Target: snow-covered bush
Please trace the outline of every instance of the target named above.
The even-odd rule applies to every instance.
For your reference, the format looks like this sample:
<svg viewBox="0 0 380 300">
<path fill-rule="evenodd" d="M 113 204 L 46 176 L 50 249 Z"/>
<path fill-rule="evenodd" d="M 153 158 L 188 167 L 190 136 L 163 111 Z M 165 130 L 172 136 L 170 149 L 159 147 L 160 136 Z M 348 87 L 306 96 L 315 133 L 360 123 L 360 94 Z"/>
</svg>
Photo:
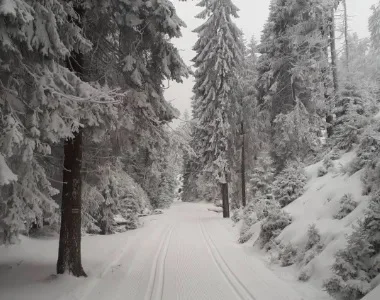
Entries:
<svg viewBox="0 0 380 300">
<path fill-rule="evenodd" d="M 249 192 L 248 194 L 251 199 L 253 199 L 259 194 L 264 195 L 268 195 L 272 193 L 272 185 L 274 178 L 274 172 L 273 163 L 269 155 L 269 154 L 260 157 L 256 162 L 255 168 L 252 170 L 252 174 L 250 175 L 249 186 Z"/>
<path fill-rule="evenodd" d="M 318 168 L 318 177 L 322 177 L 328 173 L 327 169 L 323 166 L 322 166 Z"/>
<path fill-rule="evenodd" d="M 369 169 L 368 171 L 374 167 L 379 158 L 380 148 L 380 122 L 376 119 L 365 131 L 361 139 L 358 149 L 356 158 L 351 162 L 350 167 L 350 175 L 364 168 L 365 167 Z"/>
<path fill-rule="evenodd" d="M 280 208 L 279 204 L 273 198 L 269 197 L 269 198 L 264 196 L 258 195 L 260 196 L 256 197 L 255 202 L 253 202 L 255 212 L 259 221 L 263 220 L 264 219 L 268 216 L 270 212 L 274 211 Z"/>
<path fill-rule="evenodd" d="M 339 251 L 336 255 L 336 260 L 332 268 L 334 275 L 324 283 L 324 287 L 330 295 L 336 299 L 356 300 L 362 298 L 370 289 L 370 279 L 369 275 L 370 267 L 369 263 L 373 254 L 373 249 L 371 245 L 368 241 L 368 237 L 362 228 L 361 228 L 354 231 L 352 235 L 348 239 L 348 246 L 346 249 Z"/>
<path fill-rule="evenodd" d="M 346 82 L 342 91 L 342 94 L 335 106 L 334 112 L 336 116 L 335 128 L 333 137 L 336 147 L 343 150 L 350 150 L 354 144 L 358 143 L 361 132 L 363 128 L 367 123 L 366 108 L 366 102 L 358 88 L 353 82 Z"/>
<path fill-rule="evenodd" d="M 334 148 L 330 154 L 329 157 L 332 160 L 338 160 L 341 156 L 340 150 L 336 148 Z"/>
<path fill-rule="evenodd" d="M 362 176 L 363 188 L 363 194 L 366 195 L 378 191 L 380 188 L 380 158 L 379 158 L 375 160 L 374 160 L 367 165 L 364 172 Z"/>
<path fill-rule="evenodd" d="M 243 211 L 240 209 L 237 209 L 233 210 L 232 214 L 231 219 L 234 223 L 237 223 L 242 219 L 243 215 Z"/>
<path fill-rule="evenodd" d="M 296 261 L 297 254 L 297 250 L 290 242 L 289 244 L 282 248 L 279 254 L 279 258 L 282 266 L 284 267 L 289 266 L 295 263 Z"/>
<path fill-rule="evenodd" d="M 245 243 L 251 238 L 253 234 L 250 230 L 253 225 L 258 221 L 255 213 L 253 212 L 245 218 L 243 220 L 240 230 L 240 235 L 238 241 L 240 243 Z"/>
<path fill-rule="evenodd" d="M 334 163 L 331 158 L 332 157 L 325 157 L 323 161 L 323 167 L 328 171 L 329 169 L 334 167 Z"/>
<path fill-rule="evenodd" d="M 357 207 L 358 203 L 354 200 L 353 195 L 349 193 L 350 194 L 346 194 L 341 198 L 340 203 L 341 204 L 339 212 L 333 217 L 336 219 L 342 219 L 352 212 Z"/>
<path fill-rule="evenodd" d="M 329 294 L 336 299 L 341 299 L 356 300 L 361 298 L 371 290 L 371 283 L 378 275 L 380 271 L 380 264 L 378 259 L 380 252 L 380 193 L 376 193 L 370 200 L 369 208 L 366 213 L 364 220 L 360 222 L 353 232 L 348 238 L 348 244 L 345 249 L 338 251 L 334 265 L 332 266 L 333 276 L 325 282 L 324 286 Z"/>
<path fill-rule="evenodd" d="M 82 211 L 83 219 L 83 226 L 86 231 L 94 233 L 99 230 L 103 234 L 110 234 L 114 232 L 115 227 L 114 215 L 119 214 L 127 221 L 126 229 L 134 229 L 140 226 L 138 219 L 138 215 L 143 212 L 145 208 L 149 207 L 149 200 L 145 192 L 122 168 L 121 163 L 115 163 L 117 164 L 100 167 L 98 172 L 86 176 L 83 192 L 83 207 Z"/>
<path fill-rule="evenodd" d="M 308 231 L 308 235 L 307 233 L 308 238 L 307 242 L 305 246 L 305 250 L 307 251 L 311 249 L 315 246 L 319 244 L 321 239 L 319 232 L 316 227 L 315 224 L 313 224 L 309 226 Z"/>
<path fill-rule="evenodd" d="M 286 166 L 286 168 L 277 175 L 273 184 L 273 195 L 276 201 L 283 207 L 289 204 L 302 195 L 307 181 L 307 177 L 303 169 L 299 164 L 295 163 L 291 163 Z"/>
<path fill-rule="evenodd" d="M 298 280 L 301 281 L 305 282 L 309 280 L 311 276 L 311 268 L 307 266 L 306 266 L 302 268 L 301 269 L 301 270 L 298 276 Z"/>
<path fill-rule="evenodd" d="M 240 243 L 244 243 L 248 241 L 252 236 L 252 234 L 250 231 L 250 229 L 254 223 L 255 224 L 258 220 L 255 211 L 255 206 L 253 202 L 250 202 L 244 209 L 242 213 L 242 222 L 239 234 L 239 237 L 238 242 Z"/>
<path fill-rule="evenodd" d="M 249 230 L 256 222 L 265 219 L 271 212 L 280 208 L 278 203 L 271 198 L 264 196 L 259 193 L 252 202 L 249 203 L 243 211 L 242 216 L 242 222 L 239 241 L 240 243 L 244 243 L 251 238 L 252 234 Z"/>
<path fill-rule="evenodd" d="M 284 228 L 290 224 L 292 219 L 289 214 L 279 209 L 274 209 L 276 210 L 271 211 L 268 215 L 263 221 L 261 225 L 261 229 L 258 241 L 260 245 L 260 247 L 269 250 L 270 246 L 270 242 L 274 240 L 281 232 Z"/>
<path fill-rule="evenodd" d="M 312 260 L 319 254 L 321 253 L 323 249 L 323 245 L 321 242 L 321 238 L 320 234 L 315 225 L 316 224 L 311 224 L 308 229 L 307 236 L 308 239 L 303 250 L 299 251 L 299 252 L 296 260 L 301 267 L 301 273 L 309 263 Z"/>
</svg>

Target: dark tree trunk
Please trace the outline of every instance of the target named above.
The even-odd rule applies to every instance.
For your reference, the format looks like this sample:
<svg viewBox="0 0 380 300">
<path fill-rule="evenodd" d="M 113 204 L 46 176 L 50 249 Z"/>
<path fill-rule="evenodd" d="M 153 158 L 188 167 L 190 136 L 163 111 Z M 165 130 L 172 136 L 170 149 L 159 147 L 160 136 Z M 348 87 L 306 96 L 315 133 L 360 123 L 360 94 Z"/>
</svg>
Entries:
<svg viewBox="0 0 380 300">
<path fill-rule="evenodd" d="M 223 218 L 229 218 L 230 216 L 229 206 L 228 189 L 228 183 L 222 183 L 221 186 L 222 199 L 223 209 Z"/>
<path fill-rule="evenodd" d="M 336 93 L 337 95 L 339 86 L 338 87 L 338 82 L 337 61 L 336 43 L 335 24 L 335 12 L 333 8 L 331 12 L 330 27 L 330 42 L 331 60 L 333 76 L 333 80 L 335 95 Z"/>
<path fill-rule="evenodd" d="M 346 0 L 343 0 L 344 16 L 344 31 L 345 43 L 345 47 L 346 65 L 347 71 L 349 71 L 349 54 L 348 29 L 348 20 L 347 5 Z"/>
<path fill-rule="evenodd" d="M 338 79 L 337 60 L 336 44 L 335 25 L 335 12 L 334 8 L 331 9 L 330 28 L 330 42 L 331 62 L 333 79 L 334 93 L 334 97 L 336 103 L 337 99 L 339 91 Z M 327 134 L 330 138 L 333 134 L 333 117 L 331 114 L 327 116 L 326 121 L 329 125 L 327 128 Z"/>
<path fill-rule="evenodd" d="M 77 277 L 86 276 L 81 263 L 81 184 L 82 146 L 82 130 L 74 134 L 74 138 L 65 141 L 64 150 L 64 163 L 63 180 L 64 182 L 62 194 L 61 215 L 61 223 L 57 269 L 57 274 L 62 274 L 67 272 Z"/>
<path fill-rule="evenodd" d="M 64 146 L 64 158 L 63 183 L 61 210 L 61 222 L 59 246 L 57 265 L 57 274 L 69 273 L 77 277 L 87 276 L 83 269 L 81 261 L 81 195 L 82 181 L 81 176 L 83 137 L 83 131 L 80 127 L 78 131 L 74 133 L 74 137 L 65 141 Z M 68 68 L 83 79 L 84 75 L 83 66 L 84 68 L 84 58 L 83 53 L 77 52 L 72 52 L 70 57 L 68 57 L 66 63 Z M 81 27 L 81 22 L 85 12 L 84 8 L 79 5 L 74 8 L 79 17 L 79 20 L 71 20 Z"/>
<path fill-rule="evenodd" d="M 241 122 L 241 130 L 242 138 L 241 157 L 241 179 L 242 205 L 244 208 L 246 205 L 246 187 L 245 168 L 245 133 L 244 122 Z"/>
</svg>

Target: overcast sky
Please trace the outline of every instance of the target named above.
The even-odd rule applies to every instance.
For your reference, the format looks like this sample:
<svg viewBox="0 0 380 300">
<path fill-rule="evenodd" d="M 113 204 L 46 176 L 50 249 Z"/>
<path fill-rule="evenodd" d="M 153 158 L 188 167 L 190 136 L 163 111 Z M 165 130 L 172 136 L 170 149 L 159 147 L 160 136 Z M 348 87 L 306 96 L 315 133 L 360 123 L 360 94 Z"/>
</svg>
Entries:
<svg viewBox="0 0 380 300">
<path fill-rule="evenodd" d="M 262 30 L 269 13 L 269 6 L 270 0 L 234 0 L 235 5 L 240 8 L 240 18 L 235 20 L 237 25 L 242 29 L 247 40 L 253 35 L 259 41 Z M 197 39 L 197 35 L 191 31 L 204 22 L 194 17 L 201 9 L 195 5 L 200 1 L 196 0 L 189 0 L 185 2 L 181 2 L 178 0 L 171 0 L 177 9 L 177 13 L 185 22 L 188 28 L 182 29 L 183 37 L 173 41 L 180 51 L 180 53 L 187 64 L 191 64 L 190 60 L 194 57 L 195 53 L 191 50 Z M 379 0 L 347 0 L 348 12 L 350 19 L 350 31 L 358 33 L 361 38 L 369 35 L 367 25 L 370 14 L 370 7 Z M 192 93 L 193 80 L 191 77 L 182 84 L 170 83 L 170 87 L 165 92 L 166 99 L 170 102 L 183 113 L 186 110 L 191 111 L 190 104 Z"/>
</svg>

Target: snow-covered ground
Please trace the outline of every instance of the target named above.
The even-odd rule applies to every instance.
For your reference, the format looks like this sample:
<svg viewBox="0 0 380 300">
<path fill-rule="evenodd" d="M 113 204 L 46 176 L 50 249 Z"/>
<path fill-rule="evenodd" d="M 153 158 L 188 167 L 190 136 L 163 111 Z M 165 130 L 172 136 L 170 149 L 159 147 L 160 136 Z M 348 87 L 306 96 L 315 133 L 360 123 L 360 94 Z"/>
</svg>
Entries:
<svg viewBox="0 0 380 300">
<path fill-rule="evenodd" d="M 363 218 L 368 205 L 369 196 L 363 196 L 361 178 L 363 170 L 350 175 L 345 171 L 356 156 L 355 150 L 342 155 L 340 159 L 334 161 L 334 165 L 325 176 L 318 177 L 318 169 L 323 165 L 322 161 L 304 168 L 309 179 L 302 196 L 284 208 L 292 217 L 292 223 L 283 230 L 276 241 L 284 246 L 291 244 L 298 252 L 305 248 L 308 237 L 309 226 L 313 224 L 320 234 L 322 249 L 306 266 L 298 263 L 288 267 L 281 267 L 277 258 L 279 253 L 276 249 L 268 253 L 258 248 L 258 246 L 252 247 L 260 232 L 260 223 L 254 224 L 250 230 L 254 236 L 245 244 L 246 252 L 256 257 L 260 257 L 276 275 L 287 281 L 305 295 L 312 295 L 318 290 L 320 294 L 316 299 L 331 299 L 327 294 L 321 292 L 323 284 L 332 274 L 331 267 L 335 260 L 335 255 L 338 250 L 345 248 L 347 241 L 347 237 L 353 230 L 359 219 Z M 357 207 L 344 218 L 338 220 L 334 217 L 339 211 L 341 207 L 340 201 L 345 194 L 351 194 L 353 199 L 357 203 Z M 311 277 L 306 286 L 301 284 L 296 280 L 302 272 L 306 272 Z M 363 299 L 380 299 L 380 286 Z M 372 284 L 374 288 L 378 284 L 378 280 Z M 312 299 L 311 296 L 305 296 L 305 299 Z M 240 222 L 235 228 L 240 229 Z"/>
<path fill-rule="evenodd" d="M 207 210 L 210 206 L 206 204 L 193 204 L 177 203 L 162 215 L 146 217 L 144 227 L 130 232 L 108 236 L 86 236 L 83 240 L 83 264 L 89 276 L 78 279 L 67 275 L 61 276 L 54 276 L 58 244 L 56 238 L 44 239 L 35 239 L 23 238 L 21 245 L 0 248 L 0 300 L 39 300 L 43 299 L 56 300 L 117 300 L 121 299 L 146 300 L 150 299 L 229 300 L 239 299 L 274 300 L 300 300 L 321 299 L 316 291 L 306 294 L 301 286 L 306 284 L 294 284 L 282 279 L 273 272 L 252 252 L 247 251 L 247 246 L 237 244 L 233 229 L 229 220 L 223 220 L 221 214 Z"/>
</svg>

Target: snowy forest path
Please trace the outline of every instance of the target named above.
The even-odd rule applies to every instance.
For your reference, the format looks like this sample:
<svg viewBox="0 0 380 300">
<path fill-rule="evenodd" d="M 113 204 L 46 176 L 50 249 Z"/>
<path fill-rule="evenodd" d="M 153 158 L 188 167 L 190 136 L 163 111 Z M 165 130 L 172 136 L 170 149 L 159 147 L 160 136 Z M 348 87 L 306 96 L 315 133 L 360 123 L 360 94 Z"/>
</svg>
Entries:
<svg viewBox="0 0 380 300">
<path fill-rule="evenodd" d="M 117 268 L 103 276 L 103 282 L 99 282 L 90 294 L 80 300 L 126 299 L 147 300 L 170 300 L 174 299 L 193 300 L 272 300 L 301 300 L 302 298 L 290 287 L 273 274 L 259 259 L 246 254 L 241 246 L 237 244 L 228 220 L 222 220 L 221 215 L 208 211 L 208 204 L 184 203 L 177 203 L 162 215 L 155 217 L 153 221 L 148 220 L 142 229 L 137 230 L 136 240 L 131 240 L 133 250 L 126 251 L 124 257 L 118 260 Z"/>
<path fill-rule="evenodd" d="M 0 267 L 4 260 L 13 267 L 0 275 L 0 300 L 38 300 L 42 299 L 61 300 L 179 300 L 304 300 L 292 286 L 280 279 L 255 255 L 254 251 L 247 251 L 248 248 L 238 244 L 230 219 L 223 219 L 220 214 L 208 210 L 210 204 L 194 203 L 175 203 L 170 210 L 165 210 L 163 214 L 144 218 L 144 226 L 134 231 L 108 236 L 84 236 L 82 249 L 83 263 L 89 278 L 75 278 L 71 276 L 50 276 L 54 273 L 56 257 L 56 240 L 37 240 L 25 238 L 20 247 L 12 250 L 0 249 Z M 20 258 L 24 259 L 20 265 Z"/>
</svg>

